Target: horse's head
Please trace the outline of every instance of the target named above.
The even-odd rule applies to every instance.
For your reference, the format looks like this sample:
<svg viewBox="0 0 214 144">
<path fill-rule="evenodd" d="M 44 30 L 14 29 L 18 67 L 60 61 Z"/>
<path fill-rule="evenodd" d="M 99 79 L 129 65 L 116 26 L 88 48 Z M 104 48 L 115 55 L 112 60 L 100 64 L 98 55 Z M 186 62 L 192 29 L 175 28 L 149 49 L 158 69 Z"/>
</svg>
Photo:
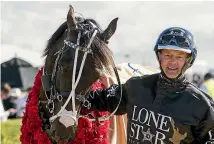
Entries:
<svg viewBox="0 0 214 144">
<path fill-rule="evenodd" d="M 103 71 L 107 71 L 111 72 L 111 68 L 108 67 L 113 64 L 113 59 L 112 54 L 108 46 L 108 41 L 114 33 L 116 29 L 117 23 L 117 18 L 111 21 L 106 30 L 102 31 L 100 27 L 95 20 L 90 19 L 86 19 L 79 17 L 74 17 L 74 9 L 70 5 L 69 11 L 67 15 L 67 20 L 55 33 L 49 41 L 45 54 L 47 55 L 46 61 L 44 69 L 44 75 L 51 74 L 51 83 L 49 91 L 47 95 L 49 102 L 48 108 L 52 110 L 49 111 L 54 115 L 50 118 L 51 130 L 51 134 L 54 139 L 59 142 L 66 142 L 71 136 L 74 126 L 76 122 L 76 114 L 77 106 L 82 102 L 78 101 L 90 90 L 90 86 L 101 76 Z M 75 98 L 73 94 L 80 96 Z"/>
</svg>

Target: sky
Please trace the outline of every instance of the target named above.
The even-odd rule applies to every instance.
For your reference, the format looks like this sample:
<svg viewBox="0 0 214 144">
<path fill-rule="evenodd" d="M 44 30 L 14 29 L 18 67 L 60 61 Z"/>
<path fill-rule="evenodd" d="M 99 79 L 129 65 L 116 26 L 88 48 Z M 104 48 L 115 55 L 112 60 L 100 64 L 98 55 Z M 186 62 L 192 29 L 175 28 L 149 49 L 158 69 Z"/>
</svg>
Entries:
<svg viewBox="0 0 214 144">
<path fill-rule="evenodd" d="M 161 2 L 125 1 L 111 2 L 97 1 L 91 2 L 89 1 L 85 2 L 81 1 L 77 2 L 26 2 L 5 2 L 1 2 L 1 63 L 15 56 L 16 56 L 28 61 L 35 66 L 40 66 L 44 64 L 44 58 L 42 58 L 42 54 L 48 40 L 58 27 L 65 21 L 70 3 L 74 8 L 75 12 L 81 13 L 86 18 L 93 18 L 100 24 L 103 29 L 107 27 L 111 20 L 117 17 L 119 18 L 117 30 L 109 42 L 109 47 L 113 52 L 116 63 L 129 62 L 146 65 L 153 65 L 157 63 L 155 54 L 153 50 L 158 35 L 165 29 L 169 27 L 176 26 L 184 27 L 185 28 L 192 32 L 196 40 L 196 44 L 198 49 L 198 54 L 195 66 L 199 66 L 214 67 L 214 57 L 213 59 L 214 49 L 214 2 L 209 1 L 205 2 L 169 2 L 171 1 Z M 126 57 L 127 53 L 131 56 Z"/>
</svg>

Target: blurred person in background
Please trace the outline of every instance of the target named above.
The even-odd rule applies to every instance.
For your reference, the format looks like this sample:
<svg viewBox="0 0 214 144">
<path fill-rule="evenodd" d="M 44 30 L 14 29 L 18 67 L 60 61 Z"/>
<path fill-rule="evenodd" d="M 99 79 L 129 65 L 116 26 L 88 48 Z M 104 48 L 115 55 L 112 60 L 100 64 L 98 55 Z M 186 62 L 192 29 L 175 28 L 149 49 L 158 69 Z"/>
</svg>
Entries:
<svg viewBox="0 0 214 144">
<path fill-rule="evenodd" d="M 200 87 L 203 91 L 207 93 L 214 99 L 214 76 L 210 73 L 206 73 L 204 76 L 204 81 Z"/>
<path fill-rule="evenodd" d="M 196 73 L 194 73 L 192 77 L 192 83 L 198 87 L 200 86 L 202 82 L 202 78 L 201 78 L 200 74 Z"/>
<path fill-rule="evenodd" d="M 3 106 L 3 108 L 1 108 L 1 114 L 1 119 L 6 120 L 6 117 L 10 118 L 8 119 L 12 118 L 16 118 L 16 106 L 14 102 L 12 101 L 12 97 L 10 95 L 10 87 L 3 85 L 1 88 L 1 105 L 2 105 L 1 107 Z"/>
<path fill-rule="evenodd" d="M 17 102 L 19 98 L 20 100 L 22 93 L 22 92 L 20 88 L 12 88 L 10 92 L 10 96 L 13 98 L 11 99 L 14 104 L 16 104 L 17 107 Z"/>
<path fill-rule="evenodd" d="M 9 90 L 11 90 L 11 87 L 9 83 L 4 83 L 3 86 L 4 87 L 8 89 Z"/>
<path fill-rule="evenodd" d="M 24 95 L 21 96 L 17 101 L 17 117 L 22 117 L 25 111 L 26 102 L 29 94 L 32 88 L 30 87 L 29 87 Z"/>
<path fill-rule="evenodd" d="M 12 115 L 16 113 L 16 109 L 12 108 L 11 108 L 6 111 L 4 109 L 3 102 L 2 104 L 2 99 L 0 99 L 0 121 L 3 122 L 4 122 L 8 119 L 9 115 Z"/>
</svg>

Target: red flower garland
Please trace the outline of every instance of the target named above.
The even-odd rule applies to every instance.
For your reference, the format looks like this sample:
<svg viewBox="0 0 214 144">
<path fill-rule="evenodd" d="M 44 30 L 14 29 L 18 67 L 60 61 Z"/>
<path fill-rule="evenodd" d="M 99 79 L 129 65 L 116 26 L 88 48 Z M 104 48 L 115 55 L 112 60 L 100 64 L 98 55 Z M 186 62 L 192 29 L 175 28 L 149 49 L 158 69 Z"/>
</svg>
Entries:
<svg viewBox="0 0 214 144">
<path fill-rule="evenodd" d="M 90 121 L 89 119 L 83 118 L 79 118 L 78 123 L 78 128 L 76 132 L 76 136 L 74 140 L 74 144 L 108 144 L 110 143 L 108 138 L 109 132 L 109 120 L 105 121 L 98 122 L 94 121 Z M 110 112 L 103 112 L 87 110 L 82 110 L 82 112 L 81 113 L 85 115 L 89 113 L 95 117 L 99 117 L 110 114 L 108 113 Z M 103 86 L 100 82 L 94 82 L 92 86 L 92 91 L 97 89 L 100 90 L 104 88 L 104 84 Z"/>
<path fill-rule="evenodd" d="M 38 94 L 40 90 L 41 86 L 41 84 L 42 68 L 38 73 L 35 78 L 34 85 L 32 89 L 29 94 L 28 98 L 24 115 L 22 118 L 21 134 L 20 139 L 21 143 L 24 144 L 42 144 L 46 143 L 47 144 L 51 144 L 51 142 L 48 137 L 46 133 L 42 130 L 42 122 L 39 116 L 38 98 Z"/>
<path fill-rule="evenodd" d="M 39 90 L 40 92 L 41 85 L 42 67 L 35 78 L 34 85 L 30 93 L 29 94 L 24 115 L 22 119 L 21 133 L 20 140 L 22 144 L 51 144 L 51 142 L 49 139 L 47 134 L 42 129 L 42 121 L 39 116 L 39 111 L 38 102 L 39 104 L 38 96 Z M 74 140 L 74 142 L 68 143 L 57 143 L 60 144 L 109 144 L 108 133 L 109 135 L 109 121 L 97 122 L 93 122 L 88 119 L 82 118 L 81 117 L 78 121 L 78 128 L 76 132 L 76 136 Z M 86 110 L 82 110 L 82 114 L 92 113 L 91 114 L 96 117 L 100 117 L 109 114 L 109 112 L 102 112 Z M 98 82 L 95 82 L 92 87 L 92 90 L 105 88 L 103 87 L 105 86 Z"/>
</svg>

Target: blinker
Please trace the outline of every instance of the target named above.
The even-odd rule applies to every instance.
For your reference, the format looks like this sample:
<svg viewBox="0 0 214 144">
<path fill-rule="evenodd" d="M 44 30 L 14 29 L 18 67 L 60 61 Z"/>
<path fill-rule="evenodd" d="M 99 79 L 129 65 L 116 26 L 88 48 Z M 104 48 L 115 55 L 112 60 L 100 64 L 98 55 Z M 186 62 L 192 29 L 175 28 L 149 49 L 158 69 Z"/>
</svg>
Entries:
<svg viewBox="0 0 214 144">
<path fill-rule="evenodd" d="M 49 74 L 47 75 L 43 75 L 41 78 L 42 86 L 45 92 L 46 91 L 50 91 L 51 87 L 51 75 Z"/>
</svg>

